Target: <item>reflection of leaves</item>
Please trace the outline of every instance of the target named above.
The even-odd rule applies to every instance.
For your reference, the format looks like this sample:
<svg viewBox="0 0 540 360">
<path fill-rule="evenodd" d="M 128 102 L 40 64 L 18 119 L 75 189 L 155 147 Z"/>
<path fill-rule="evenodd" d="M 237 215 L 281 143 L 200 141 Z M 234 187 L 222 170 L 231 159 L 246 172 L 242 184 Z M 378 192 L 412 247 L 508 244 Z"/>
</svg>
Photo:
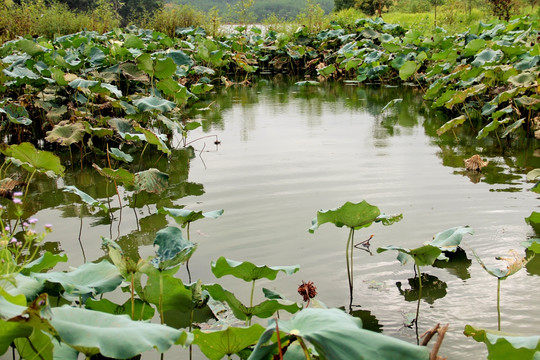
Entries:
<svg viewBox="0 0 540 360">
<path fill-rule="evenodd" d="M 448 261 L 442 260 L 436 260 L 433 265 L 434 267 L 446 269 L 450 274 L 454 275 L 463 280 L 470 279 L 470 274 L 468 270 L 472 263 L 472 260 L 468 258 L 465 251 L 461 248 L 457 248 L 456 252 L 452 253 L 448 253 L 444 254 L 450 259 Z"/>
<path fill-rule="evenodd" d="M 433 304 L 435 300 L 442 298 L 447 295 L 447 285 L 444 281 L 440 280 L 435 276 L 424 273 L 422 273 L 422 293 L 421 291 L 422 297 L 428 304 Z M 403 289 L 401 282 L 397 282 L 396 285 L 401 295 L 403 295 L 406 301 L 413 302 L 418 301 L 419 285 L 417 277 L 408 279 L 409 289 Z"/>
</svg>

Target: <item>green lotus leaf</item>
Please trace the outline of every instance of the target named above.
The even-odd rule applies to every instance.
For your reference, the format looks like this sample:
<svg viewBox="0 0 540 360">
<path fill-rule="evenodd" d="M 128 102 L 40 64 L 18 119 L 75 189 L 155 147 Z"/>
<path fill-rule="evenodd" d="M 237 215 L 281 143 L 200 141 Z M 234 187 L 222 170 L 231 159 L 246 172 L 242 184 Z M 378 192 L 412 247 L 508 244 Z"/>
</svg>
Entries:
<svg viewBox="0 0 540 360">
<path fill-rule="evenodd" d="M 150 130 L 143 128 L 139 126 L 135 126 L 135 129 L 140 132 L 144 134 L 145 140 L 149 143 L 157 146 L 158 150 L 159 150 L 166 154 L 170 154 L 172 150 L 170 150 L 162 139 L 160 135 L 157 134 Z"/>
<path fill-rule="evenodd" d="M 412 249 L 405 248 L 397 246 L 391 246 L 381 247 L 377 249 L 377 253 L 381 253 L 388 250 L 395 250 L 406 255 L 410 256 L 414 261 L 416 265 L 421 266 L 429 266 L 433 264 L 442 251 L 438 247 L 430 245 L 425 245 L 420 247 Z M 399 259 L 402 264 L 406 263 L 403 258 Z"/>
<path fill-rule="evenodd" d="M 138 69 L 139 69 L 143 71 L 147 74 L 153 76 L 154 67 L 153 64 L 154 64 L 151 55 L 147 53 L 144 53 L 137 57 L 136 60 L 137 65 Z"/>
<path fill-rule="evenodd" d="M 124 152 L 117 148 L 111 148 L 107 151 L 109 151 L 109 155 L 113 158 L 117 160 L 122 161 L 127 163 L 131 163 L 133 161 L 133 157 L 131 155 L 124 153 Z"/>
<path fill-rule="evenodd" d="M 98 93 L 107 93 L 115 95 L 118 99 L 122 97 L 122 93 L 118 88 L 117 86 L 111 84 L 105 83 L 101 83 L 100 82 L 99 87 L 93 88 L 91 88 L 92 91 Z"/>
<path fill-rule="evenodd" d="M 150 96 L 148 97 L 144 97 L 137 100 L 133 101 L 133 104 L 141 111 L 155 111 L 166 112 L 170 111 L 176 107 L 175 103 L 156 96 Z"/>
<path fill-rule="evenodd" d="M 520 61 L 514 64 L 514 68 L 517 70 L 523 71 L 525 70 L 529 70 L 537 66 L 537 65 L 540 60 L 540 56 L 536 55 L 537 56 L 530 56 L 529 54 L 525 54 L 524 56 L 520 58 Z"/>
<path fill-rule="evenodd" d="M 148 82 L 149 78 L 147 74 L 143 71 L 139 69 L 137 65 L 132 62 L 128 62 L 121 64 L 119 67 L 122 73 L 127 79 L 131 81 Z"/>
<path fill-rule="evenodd" d="M 57 341 L 53 342 L 54 347 L 53 352 L 53 360 L 77 360 L 79 355 L 79 351 L 66 344 L 61 342 Z"/>
<path fill-rule="evenodd" d="M 216 261 L 211 264 L 213 274 L 218 278 L 227 275 L 231 275 L 249 282 L 264 278 L 271 280 L 274 280 L 279 272 L 283 272 L 288 275 L 292 275 L 300 269 L 299 265 L 287 266 L 274 266 L 270 267 L 265 265 L 258 266 L 246 261 L 242 262 L 231 260 L 222 256 Z"/>
<path fill-rule="evenodd" d="M 345 204 L 338 208 L 327 210 L 318 210 L 316 219 L 313 219 L 312 226 L 308 231 L 312 233 L 321 225 L 325 223 L 333 223 L 335 226 L 340 227 L 346 226 L 350 228 L 358 229 L 364 227 L 369 227 L 377 218 L 381 213 L 378 207 L 371 205 L 364 200 L 360 203 L 354 204 L 356 203 L 346 202 Z"/>
<path fill-rule="evenodd" d="M 28 307 L 14 304 L 8 301 L 4 297 L 0 296 L 0 317 L 14 323 L 16 323 L 34 328 L 34 331 L 42 330 L 59 340 L 57 331 L 54 328 L 50 323 L 49 320 L 51 316 L 51 308 L 48 299 L 48 295 L 45 293 L 37 297 Z"/>
<path fill-rule="evenodd" d="M 63 146 L 69 146 L 72 144 L 78 143 L 82 141 L 86 132 L 85 126 L 81 122 L 71 123 L 67 123 L 63 122 L 54 126 L 53 130 L 47 132 L 47 137 L 46 135 L 45 140 L 52 143 L 54 142 L 58 143 Z"/>
<path fill-rule="evenodd" d="M 19 323 L 9 322 L 0 319 L 0 337 L 0 356 L 4 354 L 9 348 L 13 341 L 18 338 L 26 338 L 30 336 L 33 331 L 32 327 L 26 326 Z"/>
<path fill-rule="evenodd" d="M 456 251 L 462 240 L 464 235 L 467 234 L 474 235 L 474 230 L 468 226 L 460 226 L 458 227 L 453 227 L 438 233 L 434 237 L 434 239 L 423 244 L 427 245 L 431 245 L 437 247 L 442 251 L 452 252 L 456 252 Z"/>
<path fill-rule="evenodd" d="M 466 121 L 466 117 L 463 115 L 457 117 L 450 120 L 444 124 L 436 131 L 438 136 L 440 136 L 449 130 L 454 128 L 462 124 Z"/>
<path fill-rule="evenodd" d="M 524 72 L 517 75 L 512 76 L 508 78 L 508 82 L 512 84 L 517 87 L 528 87 L 534 85 L 536 82 L 536 75 L 532 73 Z"/>
<path fill-rule="evenodd" d="M 412 76 L 416 71 L 418 67 L 418 64 L 414 61 L 406 61 L 399 69 L 399 75 L 401 79 L 405 81 L 406 80 Z"/>
<path fill-rule="evenodd" d="M 19 65 L 13 67 L 11 71 L 5 69 L 4 68 L 3 73 L 9 77 L 20 79 L 31 82 L 33 80 L 39 80 L 40 76 L 27 68 L 23 66 Z"/>
<path fill-rule="evenodd" d="M 527 181 L 533 181 L 537 180 L 540 176 L 540 169 L 536 169 L 529 171 L 526 176 Z"/>
<path fill-rule="evenodd" d="M 478 140 L 486 137 L 490 132 L 494 131 L 499 127 L 500 123 L 498 120 L 494 120 L 492 121 L 481 129 L 476 137 Z"/>
<path fill-rule="evenodd" d="M 536 254 L 540 254 L 540 239 L 538 238 L 532 238 L 530 239 L 526 240 L 528 241 L 521 242 L 521 245 Z"/>
<path fill-rule="evenodd" d="M 185 66 L 190 67 L 193 65 L 193 61 L 186 53 L 181 50 L 169 50 L 166 55 L 172 59 L 177 66 Z"/>
<path fill-rule="evenodd" d="M 26 39 L 22 39 L 18 41 L 17 40 L 16 47 L 17 49 L 24 52 L 33 57 L 35 57 L 45 52 L 44 48 L 34 41 Z"/>
<path fill-rule="evenodd" d="M 198 83 L 191 86 L 190 89 L 191 92 L 196 95 L 204 94 L 208 92 L 214 88 L 214 86 L 210 84 L 202 83 Z"/>
<path fill-rule="evenodd" d="M 536 109 L 538 108 L 538 104 L 540 104 L 540 98 L 531 97 L 527 96 L 522 96 L 518 98 L 514 98 L 514 102 L 519 106 L 525 107 L 529 109 Z"/>
<path fill-rule="evenodd" d="M 9 103 L 2 109 L 0 109 L 0 113 L 5 113 L 7 117 L 12 123 L 24 125 L 30 125 L 33 121 L 29 119 L 29 115 L 25 107 L 13 103 Z"/>
<path fill-rule="evenodd" d="M 492 116 L 491 114 L 492 119 L 497 120 L 501 117 L 505 115 L 505 114 L 509 114 L 513 112 L 513 109 L 511 105 L 508 106 L 500 110 L 493 112 Z"/>
<path fill-rule="evenodd" d="M 385 105 L 381 111 L 381 113 L 383 113 L 388 109 L 395 106 L 395 105 L 399 104 L 404 100 L 400 98 L 397 98 L 392 100 Z"/>
<path fill-rule="evenodd" d="M 538 212 L 533 211 L 529 217 L 525 218 L 526 223 L 530 225 L 534 228 L 537 233 L 540 233 L 540 213 Z"/>
<path fill-rule="evenodd" d="M 183 238 L 182 231 L 178 228 L 169 226 L 157 232 L 153 245 L 159 247 L 155 257 L 151 261 L 152 265 L 161 270 L 169 269 L 179 264 L 184 263 L 188 260 L 196 249 L 197 245 L 188 240 Z"/>
<path fill-rule="evenodd" d="M 154 348 L 163 353 L 169 349 L 183 334 L 183 332 L 166 326 L 146 322 L 134 321 L 124 315 L 113 315 L 87 309 L 64 306 L 52 309 L 52 316 L 51 323 L 58 332 L 62 341 L 79 351 L 89 356 L 100 353 L 105 356 L 118 359 L 127 359 Z"/>
<path fill-rule="evenodd" d="M 131 308 L 132 306 L 130 298 L 124 304 L 120 305 L 114 303 L 107 299 L 103 299 L 99 300 L 88 299 L 85 304 L 85 308 L 87 309 L 115 315 L 130 315 L 132 312 Z M 132 320 L 151 320 L 155 313 L 155 309 L 150 305 L 145 303 L 139 299 L 135 299 L 135 309 L 134 313 L 136 318 Z"/>
<path fill-rule="evenodd" d="M 86 121 L 83 122 L 83 123 L 85 127 L 85 131 L 92 136 L 96 136 L 100 138 L 102 138 L 107 136 L 111 136 L 115 133 L 112 129 L 108 128 L 100 128 L 102 127 L 96 128 L 92 127 L 90 123 Z"/>
<path fill-rule="evenodd" d="M 479 38 L 470 41 L 464 48 L 462 52 L 462 56 L 467 57 L 477 54 L 480 50 L 484 49 L 487 45 L 487 44 L 486 40 Z"/>
<path fill-rule="evenodd" d="M 81 200 L 92 208 L 97 207 L 101 208 L 105 213 L 109 213 L 109 208 L 103 203 L 95 199 L 86 193 L 74 186 L 65 186 L 63 190 L 65 192 L 69 192 L 78 195 Z"/>
<path fill-rule="evenodd" d="M 197 345 L 208 359 L 213 360 L 219 360 L 226 356 L 231 356 L 252 345 L 256 344 L 260 336 L 264 332 L 264 328 L 260 324 L 255 324 L 247 328 L 240 328 L 230 327 L 224 330 L 218 331 L 204 332 L 198 329 L 193 330 L 194 336 L 193 344 Z"/>
<path fill-rule="evenodd" d="M 0 279 L 0 288 L 8 294 L 12 296 L 23 295 L 27 300 L 31 300 L 35 298 L 43 289 L 44 285 L 44 281 L 39 281 L 32 277 L 23 275 L 24 274 L 20 273 L 15 275 L 13 279 L 7 280 L 9 279 Z"/>
<path fill-rule="evenodd" d="M 525 359 L 536 360 L 536 356 L 540 351 L 540 336 L 521 336 L 508 334 L 493 330 L 489 330 L 480 328 L 476 328 L 470 325 L 465 325 L 464 334 L 469 337 L 472 337 L 475 341 L 485 343 L 487 347 L 488 353 L 487 359 L 492 360 Z"/>
<path fill-rule="evenodd" d="M 122 277 L 118 270 L 114 265 L 104 259 L 99 263 L 87 263 L 82 265 L 73 271 L 68 272 L 35 273 L 31 275 L 38 280 L 61 284 L 67 294 L 70 295 L 80 296 L 85 300 L 86 298 L 112 291 L 118 287 L 122 281 Z"/>
<path fill-rule="evenodd" d="M 133 186 L 135 182 L 135 176 L 128 171 L 122 168 L 119 169 L 101 168 L 95 164 L 92 165 L 98 172 L 101 175 L 112 181 L 117 181 L 122 183 L 127 186 Z"/>
<path fill-rule="evenodd" d="M 143 191 L 158 194 L 166 190 L 168 185 L 169 175 L 158 170 L 159 169 L 152 168 L 147 170 L 139 172 L 134 175 L 134 192 L 139 193 Z"/>
<path fill-rule="evenodd" d="M 46 173 L 49 177 L 51 174 L 56 175 L 63 176 L 65 168 L 61 165 L 59 157 L 50 152 L 38 150 L 31 143 L 25 142 L 18 145 L 11 145 L 7 150 L 3 151 L 5 155 L 11 157 L 13 164 L 17 166 L 21 166 L 30 172 L 36 171 L 42 173 Z"/>
<path fill-rule="evenodd" d="M 487 48 L 479 53 L 475 56 L 475 60 L 471 63 L 472 66 L 477 67 L 483 66 L 486 64 L 496 63 L 502 59 L 504 55 L 502 51 L 500 50 L 494 50 L 490 48 Z"/>
<path fill-rule="evenodd" d="M 45 251 L 39 258 L 23 266 L 21 274 L 28 276 L 31 272 L 36 273 L 51 269 L 55 266 L 60 262 L 67 262 L 67 255 L 53 254 L 49 251 Z"/>
<path fill-rule="evenodd" d="M 135 35 L 128 35 L 125 40 L 124 43 L 124 47 L 128 48 L 139 49 L 143 49 L 144 47 L 144 43 L 142 39 Z"/>
<path fill-rule="evenodd" d="M 78 78 L 73 80 L 67 85 L 75 89 L 87 89 L 91 87 L 95 86 L 99 84 L 99 82 L 94 80 L 88 80 L 80 78 Z"/>
<path fill-rule="evenodd" d="M 294 313 L 302 309 L 300 305 L 294 302 L 278 299 L 269 299 L 251 307 L 243 305 L 240 300 L 237 299 L 233 293 L 225 289 L 220 284 L 211 284 L 202 286 L 210 295 L 214 300 L 226 302 L 230 307 L 235 317 L 241 320 L 251 319 L 252 317 L 267 318 L 272 316 L 279 310 L 284 310 L 290 313 Z"/>
<path fill-rule="evenodd" d="M 164 207 L 158 209 L 158 214 L 165 214 L 171 216 L 176 222 L 184 227 L 186 226 L 186 224 L 197 220 L 205 218 L 209 218 L 216 219 L 224 213 L 224 209 L 211 211 L 203 213 L 202 211 L 197 211 L 179 208 L 168 208 Z"/>
<path fill-rule="evenodd" d="M 317 73 L 322 76 L 327 77 L 331 75 L 336 72 L 336 69 L 334 65 L 332 64 L 329 65 L 324 67 L 325 68 L 317 69 Z"/>
<path fill-rule="evenodd" d="M 400 221 L 403 219 L 403 214 L 388 214 L 390 215 L 384 214 L 380 214 L 375 220 L 375 222 L 380 222 L 384 226 L 388 226 Z"/>
<path fill-rule="evenodd" d="M 15 339 L 14 343 L 17 349 L 19 356 L 23 359 L 34 359 L 53 360 L 53 350 L 54 346 L 52 341 L 50 337 L 44 333 L 35 329 L 29 337 Z"/>
<path fill-rule="evenodd" d="M 154 75 L 158 78 L 162 79 L 171 77 L 176 71 L 177 66 L 176 65 L 172 58 L 168 57 L 164 59 L 158 59 L 155 61 L 154 70 Z"/>
<path fill-rule="evenodd" d="M 108 120 L 108 124 L 115 130 L 117 131 L 120 136 L 124 139 L 135 140 L 145 140 L 145 136 L 142 134 L 137 134 L 133 125 L 131 121 L 126 119 L 117 118 L 113 118 Z"/>
<path fill-rule="evenodd" d="M 514 122 L 512 125 L 508 126 L 502 134 L 501 137 L 504 138 L 508 136 L 511 133 L 522 127 L 525 122 L 525 117 Z"/>
<path fill-rule="evenodd" d="M 181 312 L 189 312 L 194 308 L 193 295 L 191 290 L 187 288 L 179 278 L 176 278 L 169 274 L 155 270 L 152 272 L 146 272 L 148 279 L 145 287 L 138 294 L 143 301 L 156 305 L 159 309 L 160 304 L 161 304 L 163 311 L 174 310 Z M 160 283 L 162 285 L 161 297 L 160 294 Z"/>
<path fill-rule="evenodd" d="M 312 344 L 321 358 L 337 360 L 382 360 L 386 359 L 415 360 L 428 360 L 430 356 L 430 351 L 427 347 L 414 345 L 398 339 L 371 331 L 362 329 L 361 320 L 353 317 L 337 309 L 322 309 L 308 308 L 299 312 L 289 320 L 278 320 L 279 331 L 283 333 L 280 337 L 284 338 L 286 334 L 301 338 Z M 262 360 L 268 358 L 266 345 L 276 330 L 276 325 L 271 323 L 259 340 L 248 360 Z"/>
</svg>

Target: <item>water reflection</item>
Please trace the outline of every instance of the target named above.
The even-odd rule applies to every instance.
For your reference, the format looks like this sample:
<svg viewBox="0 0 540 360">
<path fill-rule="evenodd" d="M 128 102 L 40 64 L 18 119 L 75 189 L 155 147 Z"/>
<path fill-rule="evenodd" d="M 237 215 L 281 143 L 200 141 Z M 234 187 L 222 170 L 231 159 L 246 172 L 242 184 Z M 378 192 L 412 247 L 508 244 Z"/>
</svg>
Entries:
<svg viewBox="0 0 540 360">
<path fill-rule="evenodd" d="M 349 313 L 352 316 L 358 318 L 362 320 L 362 328 L 368 330 L 380 333 L 383 331 L 383 326 L 379 322 L 376 316 L 372 314 L 369 310 L 358 309 L 356 310 L 350 310 Z M 340 307 L 341 310 L 345 311 L 345 307 Z"/>
<path fill-rule="evenodd" d="M 455 253 L 447 252 L 445 254 L 449 259 L 448 261 L 440 260 L 436 260 L 433 265 L 434 267 L 439 268 L 446 269 L 450 274 L 454 275 L 463 280 L 468 280 L 471 276 L 468 269 L 472 265 L 472 260 L 468 259 L 468 258 L 464 249 L 458 247 Z"/>
<path fill-rule="evenodd" d="M 422 273 L 422 283 L 421 298 L 425 300 L 427 303 L 432 304 L 438 299 L 443 298 L 447 293 L 447 284 L 435 276 L 426 273 Z M 399 292 L 404 298 L 406 301 L 413 302 L 418 301 L 419 291 L 420 291 L 419 286 L 418 277 L 408 279 L 409 288 L 403 288 L 402 282 L 395 282 Z"/>
</svg>

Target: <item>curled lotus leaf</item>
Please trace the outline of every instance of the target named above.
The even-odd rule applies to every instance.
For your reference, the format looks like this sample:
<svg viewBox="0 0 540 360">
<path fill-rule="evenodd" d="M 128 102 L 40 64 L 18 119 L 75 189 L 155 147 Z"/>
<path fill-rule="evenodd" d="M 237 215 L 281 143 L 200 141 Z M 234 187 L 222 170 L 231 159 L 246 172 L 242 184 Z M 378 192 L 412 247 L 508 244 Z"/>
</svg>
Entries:
<svg viewBox="0 0 540 360">
<path fill-rule="evenodd" d="M 398 260 L 404 265 L 408 262 L 408 259 L 413 259 L 416 265 L 421 266 L 428 266 L 432 265 L 437 259 L 441 253 L 441 249 L 437 247 L 430 245 L 425 245 L 420 247 L 412 249 L 396 246 L 391 246 L 381 247 L 377 249 L 377 253 L 381 253 L 385 251 L 391 250 L 395 250 L 399 252 L 398 256 Z"/>
<path fill-rule="evenodd" d="M 117 148 L 110 148 L 109 151 L 110 156 L 115 159 L 121 161 L 123 161 L 127 163 L 131 163 L 133 161 L 133 157 L 130 155 L 125 153 L 119 149 Z"/>
<path fill-rule="evenodd" d="M 92 166 L 97 170 L 99 174 L 105 177 L 110 180 L 120 182 L 127 186 L 131 186 L 135 184 L 135 176 L 127 170 L 122 168 L 118 169 L 102 168 L 95 164 Z"/>
<path fill-rule="evenodd" d="M 189 240 L 183 238 L 182 231 L 176 227 L 170 226 L 160 230 L 156 233 L 156 237 L 153 244 L 159 246 L 156 256 L 151 260 L 151 264 L 155 267 L 162 270 L 168 269 L 185 262 L 191 257 L 197 246 Z"/>
<path fill-rule="evenodd" d="M 526 72 L 524 72 L 517 75 L 512 76 L 508 78 L 508 82 L 512 84 L 517 87 L 527 87 L 532 86 L 537 83 L 536 82 L 536 75 L 532 73 Z"/>
<path fill-rule="evenodd" d="M 437 135 L 440 136 L 449 130 L 454 128 L 462 124 L 466 121 L 466 117 L 463 115 L 457 117 L 450 120 L 444 124 L 438 129 L 437 130 Z"/>
<path fill-rule="evenodd" d="M 464 333 L 467 337 L 471 337 L 478 342 L 482 342 L 487 346 L 488 354 L 488 359 L 493 360 L 522 359 L 527 359 L 534 360 L 538 359 L 538 354 L 540 354 L 540 336 L 521 336 L 512 334 L 504 333 L 498 331 L 479 328 L 476 328 L 470 325 L 465 325 Z"/>
<path fill-rule="evenodd" d="M 401 98 L 397 98 L 392 100 L 385 105 L 381 111 L 381 113 L 384 113 L 386 110 L 395 106 L 398 104 L 399 104 L 404 100 Z"/>
<path fill-rule="evenodd" d="M 97 207 L 101 209 L 106 213 L 108 213 L 109 209 L 105 204 L 95 199 L 75 186 L 65 186 L 63 190 L 65 192 L 69 192 L 78 195 L 81 200 L 92 208 Z"/>
<path fill-rule="evenodd" d="M 1 151 L 10 158 L 14 165 L 21 166 L 26 170 L 33 173 L 35 171 L 46 174 L 51 177 L 58 175 L 63 177 L 65 168 L 61 165 L 59 157 L 48 151 L 37 150 L 32 143 L 25 142 L 18 145 L 12 145 L 8 148 Z"/>
<path fill-rule="evenodd" d="M 163 208 L 159 208 L 158 211 L 159 214 L 165 214 L 171 216 L 176 222 L 184 227 L 188 223 L 201 219 L 206 218 L 216 219 L 224 213 L 223 209 L 219 210 L 215 210 L 207 212 L 197 211 L 180 208 L 169 208 L 165 207 Z"/>
<path fill-rule="evenodd" d="M 486 272 L 495 277 L 501 280 L 505 280 L 506 279 L 520 270 L 526 265 L 531 258 L 526 258 L 519 255 L 516 251 L 512 250 L 509 251 L 509 256 L 502 256 L 496 257 L 497 260 L 501 260 L 507 263 L 506 269 L 502 269 L 498 267 L 491 267 L 487 266 L 477 254 L 474 250 L 472 250 L 473 254 L 478 262 Z"/>
<path fill-rule="evenodd" d="M 72 123 L 66 122 L 62 122 L 54 126 L 52 130 L 47 132 L 47 135 L 45 139 L 49 142 L 54 142 L 58 143 L 63 146 L 69 146 L 72 144 L 78 143 L 82 141 L 86 132 L 85 126 L 80 122 Z"/>
<path fill-rule="evenodd" d="M 474 230 L 468 226 L 461 226 L 457 227 L 453 227 L 438 233 L 434 236 L 433 240 L 425 243 L 425 245 L 431 245 L 437 247 L 443 251 L 456 252 L 456 251 L 462 240 L 464 235 L 469 234 L 474 236 Z"/>
</svg>

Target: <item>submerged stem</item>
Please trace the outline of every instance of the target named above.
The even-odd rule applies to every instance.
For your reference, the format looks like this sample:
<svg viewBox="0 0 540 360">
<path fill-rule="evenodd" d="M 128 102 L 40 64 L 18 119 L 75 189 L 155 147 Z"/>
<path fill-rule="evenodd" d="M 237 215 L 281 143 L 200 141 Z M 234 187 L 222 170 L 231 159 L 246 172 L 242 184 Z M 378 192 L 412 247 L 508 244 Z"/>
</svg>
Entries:
<svg viewBox="0 0 540 360">
<path fill-rule="evenodd" d="M 497 305 L 498 323 L 498 331 L 501 331 L 501 323 L 500 304 L 500 290 L 501 278 L 498 277 L 497 290 Z"/>
</svg>

